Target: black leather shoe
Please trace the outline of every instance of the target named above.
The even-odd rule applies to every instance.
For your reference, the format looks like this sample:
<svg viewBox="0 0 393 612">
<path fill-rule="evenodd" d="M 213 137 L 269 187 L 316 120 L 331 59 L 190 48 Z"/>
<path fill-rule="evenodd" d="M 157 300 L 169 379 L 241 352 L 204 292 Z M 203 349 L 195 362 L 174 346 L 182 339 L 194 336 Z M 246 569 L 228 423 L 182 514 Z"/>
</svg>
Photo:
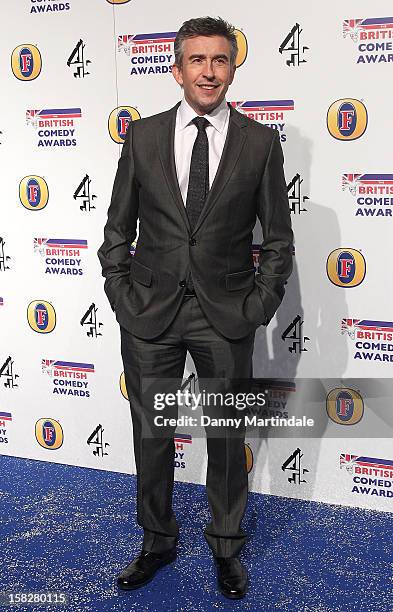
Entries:
<svg viewBox="0 0 393 612">
<path fill-rule="evenodd" d="M 217 582 L 219 591 L 225 596 L 230 599 L 239 599 L 245 596 L 247 591 L 247 584 L 248 578 L 246 569 L 236 557 L 232 558 L 215 557 L 217 572 Z"/>
<path fill-rule="evenodd" d="M 177 556 L 176 547 L 162 553 L 155 553 L 144 550 L 121 572 L 117 579 L 117 587 L 123 590 L 132 590 L 143 586 L 152 580 L 158 569 L 174 561 Z"/>
</svg>

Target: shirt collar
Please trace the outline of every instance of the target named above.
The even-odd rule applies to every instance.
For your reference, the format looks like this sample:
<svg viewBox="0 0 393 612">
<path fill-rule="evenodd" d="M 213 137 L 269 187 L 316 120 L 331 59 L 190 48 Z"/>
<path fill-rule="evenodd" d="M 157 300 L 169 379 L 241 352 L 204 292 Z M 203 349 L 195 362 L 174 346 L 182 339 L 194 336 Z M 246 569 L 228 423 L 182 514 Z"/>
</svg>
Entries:
<svg viewBox="0 0 393 612">
<path fill-rule="evenodd" d="M 229 107 L 224 97 L 224 100 L 210 113 L 203 115 L 212 124 L 215 129 L 221 133 L 223 132 L 229 113 Z M 190 124 L 191 121 L 197 116 L 195 112 L 186 100 L 187 99 L 183 98 L 179 107 L 178 110 L 179 129 L 183 129 Z"/>
</svg>

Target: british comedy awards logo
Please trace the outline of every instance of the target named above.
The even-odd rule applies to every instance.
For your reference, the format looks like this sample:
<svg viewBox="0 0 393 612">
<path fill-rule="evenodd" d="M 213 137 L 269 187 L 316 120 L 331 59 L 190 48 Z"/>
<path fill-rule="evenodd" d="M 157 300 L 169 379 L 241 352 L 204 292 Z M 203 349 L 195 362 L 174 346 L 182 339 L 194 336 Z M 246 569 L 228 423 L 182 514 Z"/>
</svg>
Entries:
<svg viewBox="0 0 393 612">
<path fill-rule="evenodd" d="M 163 74 L 171 73 L 171 66 L 174 61 L 174 53 L 173 49 L 176 32 L 164 32 L 162 33 L 138 34 L 124 34 L 117 37 L 117 46 L 118 52 L 123 52 L 129 59 L 129 72 L 130 76 L 140 75 Z"/>
<path fill-rule="evenodd" d="M 331 252 L 327 259 L 326 271 L 329 279 L 335 286 L 348 288 L 360 285 L 364 280 L 366 273 L 366 264 L 365 259 L 361 252 L 352 248 L 338 248 Z"/>
<path fill-rule="evenodd" d="M 343 22 L 343 38 L 350 38 L 357 47 L 356 64 L 363 64 L 388 63 L 393 62 L 393 17 L 376 17 L 378 18 L 356 19 L 348 19 Z"/>
<path fill-rule="evenodd" d="M 359 392 L 349 388 L 334 388 L 327 394 L 326 401 L 326 408 L 329 418 L 334 422 L 340 425 L 355 425 L 362 419 L 364 411 L 364 405 L 362 397 Z"/>
<path fill-rule="evenodd" d="M 24 81 L 30 81 L 36 79 L 40 74 L 42 66 L 42 58 L 39 50 L 35 45 L 29 44 L 23 44 L 14 49 L 11 56 L 11 66 L 14 76 L 18 79 Z"/>
<path fill-rule="evenodd" d="M 82 116 L 82 112 L 80 108 L 60 108 L 56 109 L 26 110 L 26 122 L 28 126 L 32 126 L 37 132 L 38 139 L 37 142 L 37 147 L 49 148 L 64 147 L 73 147 L 77 146 L 77 129 L 78 121 Z"/>
<path fill-rule="evenodd" d="M 355 216 L 370 217 L 392 217 L 393 197 L 393 174 L 376 174 L 348 173 L 342 175 L 342 190 L 350 193 L 356 200 Z"/>
<path fill-rule="evenodd" d="M 378 321 L 363 319 L 352 319 L 344 318 L 341 323 L 341 334 L 347 334 L 355 343 L 356 350 L 352 359 L 368 361 L 375 361 L 393 363 L 393 322 Z"/>
<path fill-rule="evenodd" d="M 356 494 L 382 497 L 389 498 L 393 498 L 393 461 L 389 460 L 372 457 L 362 456 L 346 453 L 342 453 L 339 460 L 340 464 L 340 469 L 344 469 L 351 478 L 352 486 L 351 492 Z"/>
<path fill-rule="evenodd" d="M 334 101 L 329 108 L 327 114 L 327 128 L 332 137 L 338 140 L 345 141 L 359 139 L 365 132 L 367 127 L 368 119 L 367 109 L 362 101 L 350 98 L 345 98 Z"/>
<path fill-rule="evenodd" d="M 20 182 L 19 187 L 19 198 L 22 205 L 28 210 L 34 211 L 41 210 L 46 207 L 49 199 L 49 191 L 48 186 L 44 178 L 36 175 L 25 176 Z"/>
<path fill-rule="evenodd" d="M 85 273 L 82 266 L 83 260 L 83 255 L 88 248 L 87 240 L 73 239 L 62 239 L 34 238 L 34 251 L 40 254 L 45 266 L 44 270 L 45 274 L 73 276 L 80 276 Z"/>
<path fill-rule="evenodd" d="M 36 332 L 45 334 L 53 331 L 56 325 L 56 313 L 53 305 L 49 302 L 42 300 L 34 300 L 28 305 L 27 314 L 27 318 L 30 328 Z"/>
<path fill-rule="evenodd" d="M 42 372 L 51 378 L 52 384 L 52 393 L 57 395 L 72 396 L 88 398 L 90 397 L 91 390 L 89 386 L 90 382 L 89 378 L 95 371 L 93 364 L 42 359 Z"/>
<path fill-rule="evenodd" d="M 289 112 L 294 110 L 295 105 L 294 100 L 265 100 L 263 101 L 239 101 L 231 102 L 231 105 L 238 111 L 252 119 L 274 129 L 277 129 L 280 135 L 281 142 L 285 142 L 287 139 L 287 135 L 285 129 L 288 113 Z"/>
</svg>

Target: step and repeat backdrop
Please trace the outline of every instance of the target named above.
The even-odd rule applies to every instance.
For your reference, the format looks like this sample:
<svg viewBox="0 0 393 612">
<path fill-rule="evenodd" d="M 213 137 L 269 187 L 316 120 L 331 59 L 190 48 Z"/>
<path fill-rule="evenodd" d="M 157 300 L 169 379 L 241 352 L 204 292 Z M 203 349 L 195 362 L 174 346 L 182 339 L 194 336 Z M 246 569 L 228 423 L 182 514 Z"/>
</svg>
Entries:
<svg viewBox="0 0 393 612">
<path fill-rule="evenodd" d="M 278 131 L 284 152 L 286 181 L 295 238 L 294 267 L 282 305 L 267 329 L 257 329 L 254 356 L 254 387 L 265 391 L 266 405 L 253 413 L 246 442 L 250 490 L 387 511 L 393 511 L 393 421 L 392 414 L 393 320 L 391 287 L 393 187 L 391 76 L 393 61 L 393 20 L 390 2 L 331 2 L 328 7 L 284 0 L 279 6 L 254 4 L 246 10 L 237 3 L 200 2 L 197 14 L 176 2 L 147 4 L 137 0 L 16 0 L 1 7 L 1 39 L 0 155 L 2 174 L 0 245 L 0 453 L 105 470 L 135 473 L 130 412 L 122 369 L 119 329 L 105 295 L 98 258 L 115 172 L 128 123 L 170 108 L 183 96 L 171 73 L 174 37 L 184 19 L 217 14 L 236 25 L 239 48 L 236 76 L 226 98 L 238 111 Z M 176 479 L 205 483 L 206 443 L 201 433 L 185 425 L 176 433 Z M 315 426 L 278 428 L 263 419 L 293 417 L 292 423 L 304 425 L 303 414 L 315 419 Z M 198 382 L 191 358 L 187 359 L 183 388 L 197 389 Z M 262 235 L 257 224 L 253 247 L 256 268 Z"/>
</svg>

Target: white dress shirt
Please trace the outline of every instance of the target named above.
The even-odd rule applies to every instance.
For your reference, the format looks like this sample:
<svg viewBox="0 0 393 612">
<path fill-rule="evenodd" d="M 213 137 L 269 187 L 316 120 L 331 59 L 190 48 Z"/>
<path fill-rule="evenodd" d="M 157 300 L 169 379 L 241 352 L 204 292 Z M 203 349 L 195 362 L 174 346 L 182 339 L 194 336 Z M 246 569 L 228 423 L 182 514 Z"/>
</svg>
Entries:
<svg viewBox="0 0 393 612">
<path fill-rule="evenodd" d="M 198 132 L 197 128 L 191 121 L 198 115 L 192 108 L 184 98 L 183 99 L 177 110 L 174 145 L 175 161 L 177 176 L 180 189 L 184 204 L 186 204 L 191 160 L 193 146 Z M 206 128 L 206 132 L 209 144 L 209 182 L 211 187 L 220 161 L 226 138 L 228 128 L 230 111 L 225 98 L 219 106 L 210 113 L 203 116 L 210 122 Z"/>
</svg>

